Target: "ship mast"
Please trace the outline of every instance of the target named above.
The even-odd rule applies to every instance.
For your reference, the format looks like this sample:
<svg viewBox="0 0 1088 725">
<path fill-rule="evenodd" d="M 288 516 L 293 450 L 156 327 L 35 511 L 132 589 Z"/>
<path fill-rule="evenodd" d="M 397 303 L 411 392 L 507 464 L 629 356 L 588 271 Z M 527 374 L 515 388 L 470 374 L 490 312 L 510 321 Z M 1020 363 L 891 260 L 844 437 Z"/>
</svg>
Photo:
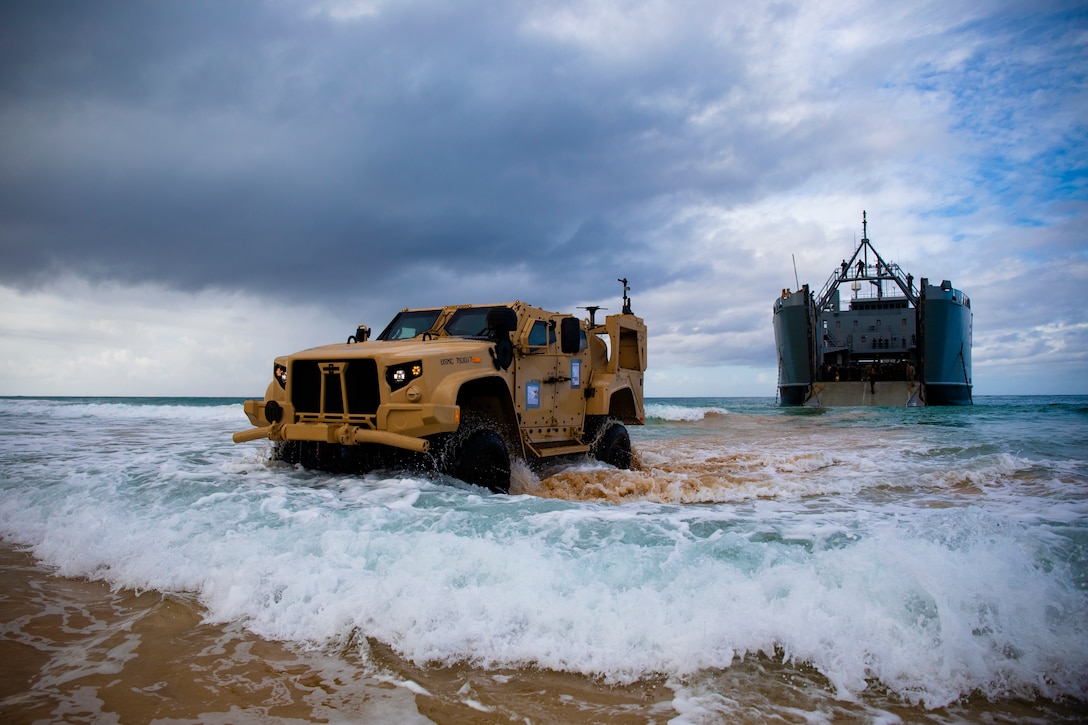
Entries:
<svg viewBox="0 0 1088 725">
<path fill-rule="evenodd" d="M 843 260 L 840 266 L 827 281 L 817 300 L 817 309 L 827 309 L 834 299 L 840 283 L 851 281 L 855 283 L 866 281 L 876 286 L 878 298 L 883 296 L 883 282 L 894 282 L 911 304 L 917 304 L 917 295 L 913 290 L 913 276 L 904 274 L 897 263 L 888 264 L 873 246 L 867 235 L 867 212 L 863 210 L 863 236 L 849 261 Z M 875 258 L 875 264 L 870 264 L 870 251 Z"/>
</svg>

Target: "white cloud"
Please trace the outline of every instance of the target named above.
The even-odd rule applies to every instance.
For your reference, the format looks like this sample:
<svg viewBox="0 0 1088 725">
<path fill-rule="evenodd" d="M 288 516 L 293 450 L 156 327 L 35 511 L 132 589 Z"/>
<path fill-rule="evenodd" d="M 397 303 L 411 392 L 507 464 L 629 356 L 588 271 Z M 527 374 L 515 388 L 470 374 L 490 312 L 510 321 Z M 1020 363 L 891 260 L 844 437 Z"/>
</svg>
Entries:
<svg viewBox="0 0 1088 725">
<path fill-rule="evenodd" d="M 355 330 L 352 323 L 315 306 L 279 305 L 276 300 L 214 290 L 191 293 L 170 290 L 154 285 L 93 284 L 70 275 L 31 293 L 0 286 L 0 395 L 242 396 L 262 394 L 269 378 L 273 356 L 324 343 L 339 341 Z"/>
<path fill-rule="evenodd" d="M 310 15 L 324 15 L 338 21 L 349 22 L 378 15 L 385 3 L 381 0 L 325 0 L 313 3 L 310 10 Z"/>
<path fill-rule="evenodd" d="M 0 75 L 0 128 L 7 164 L 0 164 L 0 350 L 0 393 L 259 394 L 271 355 L 344 338 L 359 321 L 378 327 L 398 307 L 520 299 L 561 310 L 594 303 L 618 308 L 613 278 L 630 277 L 637 312 L 650 323 L 650 394 L 774 394 L 772 304 L 782 288 L 807 283 L 818 289 L 860 236 L 863 209 L 876 247 L 918 278 L 950 279 L 974 300 L 976 382 L 980 392 L 1033 392 L 1033 381 L 1060 381 L 1060 389 L 1085 390 L 1086 314 L 1076 300 L 1084 287 L 1085 29 L 1075 6 L 1051 3 L 809 1 L 772 3 L 548 1 L 525 6 L 331 1 L 304 10 L 276 3 L 200 19 L 184 3 L 145 10 L 130 42 L 85 27 L 114 28 L 109 18 L 74 6 L 36 6 L 51 19 L 12 30 L 16 73 Z M 97 37 L 110 37 L 110 52 L 96 52 Z"/>
</svg>

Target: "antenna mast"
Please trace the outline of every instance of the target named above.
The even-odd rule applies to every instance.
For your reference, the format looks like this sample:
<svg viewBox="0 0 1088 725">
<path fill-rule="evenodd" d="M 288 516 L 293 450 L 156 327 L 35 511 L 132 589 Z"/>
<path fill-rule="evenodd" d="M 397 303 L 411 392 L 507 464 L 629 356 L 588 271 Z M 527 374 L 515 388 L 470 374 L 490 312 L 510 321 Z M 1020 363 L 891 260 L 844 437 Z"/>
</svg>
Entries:
<svg viewBox="0 0 1088 725">
<path fill-rule="evenodd" d="M 623 303 L 622 314 L 633 314 L 631 307 L 630 300 L 627 293 L 630 291 L 627 278 L 623 278 L 616 280 L 623 284 Z"/>
<path fill-rule="evenodd" d="M 588 306 L 578 308 L 583 309 L 588 311 L 589 315 L 589 323 L 591 327 L 596 327 L 595 315 L 597 311 L 603 309 L 608 309 L 597 305 L 595 306 Z"/>
</svg>

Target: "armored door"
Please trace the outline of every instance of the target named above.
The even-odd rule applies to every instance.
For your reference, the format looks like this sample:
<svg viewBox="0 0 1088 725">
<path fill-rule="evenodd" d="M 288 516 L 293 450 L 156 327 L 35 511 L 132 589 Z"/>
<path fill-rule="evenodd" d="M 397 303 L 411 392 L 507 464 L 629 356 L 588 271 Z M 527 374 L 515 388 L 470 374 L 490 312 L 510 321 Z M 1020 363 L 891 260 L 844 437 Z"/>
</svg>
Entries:
<svg viewBox="0 0 1088 725">
<path fill-rule="evenodd" d="M 550 439 L 563 440 L 573 438 L 576 429 L 581 429 L 585 405 L 583 378 L 588 358 L 584 337 L 576 326 L 560 325 L 557 319 L 537 320 L 525 331 L 517 361 L 516 384 L 521 427 L 529 430 L 530 439 Z M 565 326 L 569 340 L 566 346 L 562 345 L 560 328 Z"/>
</svg>

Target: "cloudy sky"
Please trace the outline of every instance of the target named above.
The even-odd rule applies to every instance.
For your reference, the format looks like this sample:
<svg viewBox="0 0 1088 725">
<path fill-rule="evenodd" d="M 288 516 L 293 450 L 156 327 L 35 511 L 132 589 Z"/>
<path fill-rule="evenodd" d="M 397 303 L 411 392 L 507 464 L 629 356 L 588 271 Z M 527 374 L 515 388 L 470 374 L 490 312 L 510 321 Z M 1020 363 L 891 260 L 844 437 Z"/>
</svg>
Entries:
<svg viewBox="0 0 1088 725">
<path fill-rule="evenodd" d="M 651 328 L 648 396 L 775 395 L 776 367 L 771 312 L 774 299 L 798 277 L 818 289 L 860 237 L 863 209 L 875 247 L 918 277 L 950 280 L 973 299 L 975 394 L 1088 393 L 1088 10 L 1081 0 L 887 2 L 866 0 L 530 2 L 403 0 L 108 2 L 8 0 L 0 9 L 0 395 L 260 395 L 274 355 L 346 338 L 361 321 L 379 329 L 401 307 L 519 299 L 562 312 L 595 303 L 619 311 L 622 277 L 629 278 L 634 307 Z"/>
</svg>

